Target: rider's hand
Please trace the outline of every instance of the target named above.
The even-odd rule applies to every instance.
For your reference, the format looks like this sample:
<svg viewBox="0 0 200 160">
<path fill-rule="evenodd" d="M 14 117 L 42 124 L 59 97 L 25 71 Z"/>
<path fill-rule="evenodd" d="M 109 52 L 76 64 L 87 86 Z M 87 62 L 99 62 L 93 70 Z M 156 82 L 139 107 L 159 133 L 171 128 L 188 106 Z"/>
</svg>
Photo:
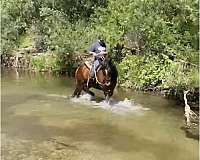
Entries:
<svg viewBox="0 0 200 160">
<path fill-rule="evenodd" d="M 103 51 L 98 54 L 100 54 L 105 55 L 109 52 Z"/>
</svg>

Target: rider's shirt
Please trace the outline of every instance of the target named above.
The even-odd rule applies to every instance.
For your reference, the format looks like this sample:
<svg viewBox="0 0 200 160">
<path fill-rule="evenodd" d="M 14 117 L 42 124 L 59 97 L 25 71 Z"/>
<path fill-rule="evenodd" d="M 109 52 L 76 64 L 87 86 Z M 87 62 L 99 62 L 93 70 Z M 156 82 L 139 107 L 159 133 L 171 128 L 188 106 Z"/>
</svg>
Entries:
<svg viewBox="0 0 200 160">
<path fill-rule="evenodd" d="M 106 49 L 106 45 L 104 44 L 102 44 L 98 41 L 94 43 L 89 50 L 91 52 L 95 52 L 96 53 L 95 57 L 98 58 L 100 58 L 102 55 L 98 53 L 101 53 L 103 50 L 105 53 Z"/>
</svg>

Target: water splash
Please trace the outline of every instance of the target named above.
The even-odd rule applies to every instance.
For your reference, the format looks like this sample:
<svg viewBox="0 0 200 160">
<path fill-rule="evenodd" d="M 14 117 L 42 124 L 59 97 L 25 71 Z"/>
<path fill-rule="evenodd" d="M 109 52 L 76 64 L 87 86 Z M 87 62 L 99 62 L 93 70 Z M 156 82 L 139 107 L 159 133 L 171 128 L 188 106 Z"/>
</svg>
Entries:
<svg viewBox="0 0 200 160">
<path fill-rule="evenodd" d="M 74 102 L 86 103 L 87 104 L 90 100 L 92 104 L 93 101 L 91 101 L 95 99 L 95 97 L 90 96 L 92 95 L 86 94 L 81 95 L 79 98 L 77 98 L 75 97 L 70 100 Z"/>
<path fill-rule="evenodd" d="M 78 98 L 72 98 L 71 101 L 74 102 L 83 104 L 88 106 L 89 105 L 94 108 L 100 108 L 111 111 L 112 112 L 119 114 L 123 114 L 125 113 L 132 112 L 140 114 L 144 113 L 144 111 L 146 111 L 150 110 L 149 108 L 145 108 L 141 105 L 136 103 L 132 100 L 128 100 L 126 97 L 123 101 L 118 101 L 111 98 L 108 103 L 104 100 L 100 101 L 101 102 L 94 101 L 95 99 L 95 97 L 93 97 L 87 94 L 83 94 L 85 95 L 82 95 Z"/>
</svg>

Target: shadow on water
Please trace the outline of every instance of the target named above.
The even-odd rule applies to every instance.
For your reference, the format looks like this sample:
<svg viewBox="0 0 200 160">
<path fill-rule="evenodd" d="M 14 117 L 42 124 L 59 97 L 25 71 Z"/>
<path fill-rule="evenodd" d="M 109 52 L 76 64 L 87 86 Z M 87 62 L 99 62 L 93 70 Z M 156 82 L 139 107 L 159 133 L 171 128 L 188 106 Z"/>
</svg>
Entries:
<svg viewBox="0 0 200 160">
<path fill-rule="evenodd" d="M 184 131 L 185 132 L 185 136 L 188 138 L 192 138 L 192 139 L 200 141 L 199 140 L 199 129 L 194 128 L 196 129 L 192 128 L 188 128 L 184 126 L 183 125 L 180 129 Z"/>
</svg>

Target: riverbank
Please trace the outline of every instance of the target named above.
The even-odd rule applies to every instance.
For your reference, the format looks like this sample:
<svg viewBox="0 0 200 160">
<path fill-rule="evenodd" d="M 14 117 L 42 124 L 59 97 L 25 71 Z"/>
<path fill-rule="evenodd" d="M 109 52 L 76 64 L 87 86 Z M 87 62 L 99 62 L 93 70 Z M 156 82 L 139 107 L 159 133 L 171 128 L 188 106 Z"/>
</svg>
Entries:
<svg viewBox="0 0 200 160">
<path fill-rule="evenodd" d="M 79 56 L 73 57 L 68 53 L 60 55 L 57 54 L 53 52 L 37 52 L 39 51 L 33 48 L 22 48 L 15 51 L 14 51 L 10 54 L 2 54 L 1 57 L 1 66 L 4 67 L 9 68 L 13 68 L 27 70 L 35 72 L 50 72 L 58 74 L 68 74 L 68 76 L 72 76 L 79 63 L 77 63 L 81 60 Z"/>
</svg>

